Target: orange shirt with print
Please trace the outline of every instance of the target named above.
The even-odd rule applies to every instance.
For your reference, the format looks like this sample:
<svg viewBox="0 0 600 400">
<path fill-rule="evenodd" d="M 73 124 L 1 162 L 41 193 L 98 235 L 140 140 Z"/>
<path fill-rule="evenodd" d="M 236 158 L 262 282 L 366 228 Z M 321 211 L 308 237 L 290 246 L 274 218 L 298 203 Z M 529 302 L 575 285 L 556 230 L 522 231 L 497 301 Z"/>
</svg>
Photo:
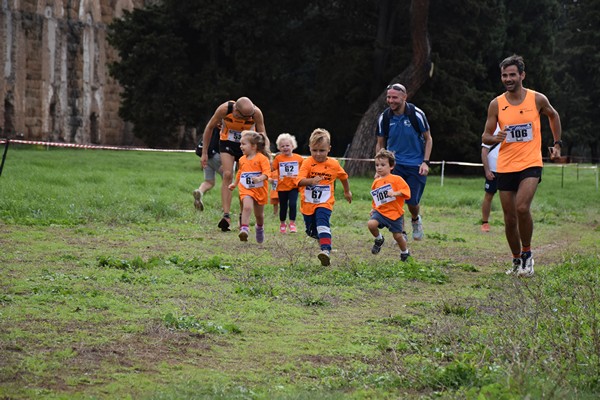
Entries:
<svg viewBox="0 0 600 400">
<path fill-rule="evenodd" d="M 271 204 L 278 204 L 279 202 L 278 192 L 277 190 L 278 182 L 279 178 L 278 171 L 271 171 L 270 178 L 273 182 L 269 182 L 269 195 L 271 202 Z"/>
<path fill-rule="evenodd" d="M 271 175 L 270 161 L 263 153 L 256 153 L 252 159 L 248 159 L 245 155 L 240 158 L 238 171 L 236 177 L 238 181 L 239 198 L 242 199 L 247 196 L 251 197 L 260 205 L 267 205 L 269 197 L 268 192 L 268 186 L 269 182 L 266 180 L 256 183 L 251 183 L 251 178 L 254 176 L 266 175 L 267 177 Z"/>
<path fill-rule="evenodd" d="M 391 174 L 386 175 L 388 176 L 376 178 L 371 186 L 372 206 L 377 212 L 389 219 L 394 221 L 400 218 L 404 213 L 404 209 L 403 209 L 405 201 L 411 197 L 410 188 L 407 183 L 402 177 Z M 398 191 L 402 192 L 403 196 L 390 196 L 388 192 L 398 192 Z"/>
<path fill-rule="evenodd" d="M 336 179 L 344 180 L 348 180 L 348 175 L 337 160 L 329 157 L 323 162 L 318 162 L 311 156 L 304 160 L 299 173 L 296 183 L 305 178 L 312 178 L 319 175 L 322 179 L 318 185 L 299 187 L 301 199 L 301 213 L 305 215 L 312 215 L 318 207 L 326 208 L 332 210 L 335 202 L 334 191 L 334 183 Z"/>
<path fill-rule="evenodd" d="M 289 191 L 297 187 L 297 177 L 301 166 L 304 161 L 303 157 L 293 152 L 291 156 L 287 156 L 283 154 L 279 154 L 274 158 L 272 166 L 274 171 L 277 171 L 280 178 L 278 182 L 277 191 Z"/>
<path fill-rule="evenodd" d="M 541 132 L 540 113 L 536 106 L 535 97 L 536 92 L 526 88 L 527 92 L 525 98 L 521 104 L 515 105 L 510 104 L 506 98 L 506 93 L 497 97 L 498 107 L 498 123 L 501 129 L 507 131 L 507 137 L 501 144 L 497 160 L 497 172 L 502 173 L 518 172 L 531 167 L 543 167 L 541 148 L 542 141 Z"/>
</svg>

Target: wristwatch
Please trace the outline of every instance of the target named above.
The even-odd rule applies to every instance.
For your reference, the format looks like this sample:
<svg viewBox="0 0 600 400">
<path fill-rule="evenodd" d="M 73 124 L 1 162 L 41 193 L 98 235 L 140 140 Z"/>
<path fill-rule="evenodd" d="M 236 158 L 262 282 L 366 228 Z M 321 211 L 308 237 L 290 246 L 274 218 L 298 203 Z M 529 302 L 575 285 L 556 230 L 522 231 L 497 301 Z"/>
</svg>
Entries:
<svg viewBox="0 0 600 400">
<path fill-rule="evenodd" d="M 554 146 L 558 145 L 562 148 L 563 147 L 563 143 L 562 140 L 558 140 L 554 141 Z"/>
<path fill-rule="evenodd" d="M 430 160 L 423 160 L 424 163 L 428 166 L 430 166 Z"/>
</svg>

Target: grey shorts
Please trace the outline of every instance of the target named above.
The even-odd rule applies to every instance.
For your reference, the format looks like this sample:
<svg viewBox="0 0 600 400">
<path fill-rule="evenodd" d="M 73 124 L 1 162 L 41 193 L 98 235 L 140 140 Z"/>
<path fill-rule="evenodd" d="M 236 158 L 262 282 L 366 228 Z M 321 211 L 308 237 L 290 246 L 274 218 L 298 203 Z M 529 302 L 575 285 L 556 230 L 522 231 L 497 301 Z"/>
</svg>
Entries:
<svg viewBox="0 0 600 400">
<path fill-rule="evenodd" d="M 378 229 L 382 229 L 384 227 L 389 229 L 393 233 L 399 233 L 403 232 L 403 228 L 404 216 L 402 216 L 396 220 L 392 220 L 382 215 L 378 211 L 373 211 L 372 216 L 371 214 L 370 219 L 375 220 L 379 223 Z"/>
<path fill-rule="evenodd" d="M 213 157 L 209 158 L 208 164 L 204 169 L 204 181 L 215 181 L 217 172 L 222 178 L 221 158 L 219 153 L 217 153 Z"/>
</svg>

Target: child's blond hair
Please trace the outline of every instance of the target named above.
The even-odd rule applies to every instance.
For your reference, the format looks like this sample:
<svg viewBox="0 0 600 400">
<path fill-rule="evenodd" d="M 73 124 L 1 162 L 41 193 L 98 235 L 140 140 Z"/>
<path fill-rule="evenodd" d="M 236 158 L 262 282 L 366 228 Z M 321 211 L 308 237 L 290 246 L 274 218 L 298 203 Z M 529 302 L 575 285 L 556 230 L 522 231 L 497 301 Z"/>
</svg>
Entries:
<svg viewBox="0 0 600 400">
<path fill-rule="evenodd" d="M 387 159 L 389 162 L 390 167 L 394 168 L 395 164 L 395 157 L 394 152 L 385 149 L 381 149 L 375 156 L 374 158 L 377 159 Z"/>
<path fill-rule="evenodd" d="M 329 132 L 325 129 L 321 128 L 316 128 L 311 134 L 309 141 L 309 146 L 317 145 L 318 144 L 324 141 L 329 145 L 331 144 L 331 136 Z"/>
<path fill-rule="evenodd" d="M 246 137 L 250 143 L 257 146 L 257 152 L 259 152 L 266 156 L 270 161 L 271 157 L 271 154 L 269 150 L 266 146 L 266 140 L 264 135 L 255 131 L 248 130 L 244 130 L 242 133 L 242 137 Z"/>
<path fill-rule="evenodd" d="M 281 142 L 285 141 L 289 141 L 290 142 L 292 146 L 292 150 L 296 149 L 298 147 L 296 139 L 294 136 L 288 133 L 281 133 L 276 140 L 276 144 L 278 149 Z"/>
</svg>

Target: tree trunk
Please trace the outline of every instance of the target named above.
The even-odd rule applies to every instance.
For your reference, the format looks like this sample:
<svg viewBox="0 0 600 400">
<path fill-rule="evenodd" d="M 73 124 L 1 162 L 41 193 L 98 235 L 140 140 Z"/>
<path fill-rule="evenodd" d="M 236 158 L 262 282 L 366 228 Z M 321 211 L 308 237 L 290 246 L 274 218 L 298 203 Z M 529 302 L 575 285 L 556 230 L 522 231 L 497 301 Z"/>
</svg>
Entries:
<svg viewBox="0 0 600 400">
<path fill-rule="evenodd" d="M 403 83 L 407 89 L 409 99 L 413 96 L 432 73 L 432 65 L 430 55 L 430 46 L 427 27 L 429 4 L 429 0 L 412 0 L 410 10 L 410 22 L 412 49 L 413 56 L 410 64 L 398 75 L 392 79 L 391 83 L 398 82 Z M 386 89 L 384 89 L 375 101 L 371 104 L 359 123 L 349 150 L 346 157 L 353 159 L 364 159 L 373 157 L 376 143 L 375 131 L 377 118 L 385 108 Z M 349 175 L 365 175 L 373 170 L 372 162 L 354 160 L 350 160 L 345 163 L 345 168 Z"/>
</svg>

